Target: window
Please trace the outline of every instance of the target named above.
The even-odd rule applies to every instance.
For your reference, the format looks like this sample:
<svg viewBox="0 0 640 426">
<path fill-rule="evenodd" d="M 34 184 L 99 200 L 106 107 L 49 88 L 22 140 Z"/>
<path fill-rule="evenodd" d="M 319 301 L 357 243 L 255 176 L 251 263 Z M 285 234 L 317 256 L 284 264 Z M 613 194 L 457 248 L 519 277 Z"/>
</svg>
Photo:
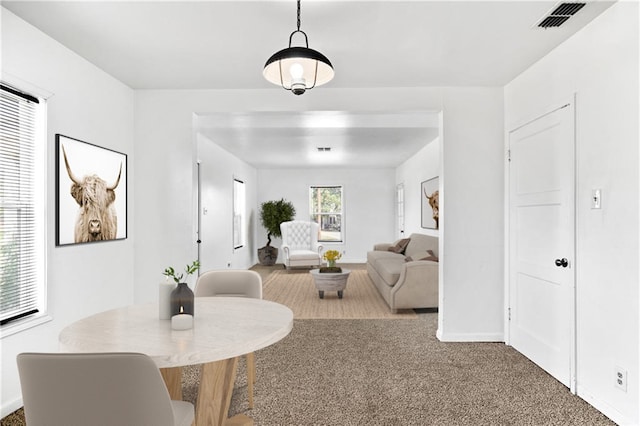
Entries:
<svg viewBox="0 0 640 426">
<path fill-rule="evenodd" d="M 343 218 L 344 214 L 343 205 L 343 186 L 312 186 L 309 193 L 310 219 L 320 225 L 318 240 L 322 242 L 341 242 L 344 240 L 343 229 Z"/>
<path fill-rule="evenodd" d="M 233 197 L 234 201 L 233 210 L 233 238 L 234 250 L 244 247 L 245 242 L 245 221 L 246 201 L 245 186 L 244 182 L 238 179 L 234 178 L 233 185 Z"/>
<path fill-rule="evenodd" d="M 44 161 L 45 147 L 43 142 L 44 128 L 44 106 L 36 97 L 23 93 L 3 84 L 0 87 L 0 325 L 4 326 L 15 325 L 22 319 L 45 313 L 44 256 L 45 239 L 44 223 Z"/>
</svg>

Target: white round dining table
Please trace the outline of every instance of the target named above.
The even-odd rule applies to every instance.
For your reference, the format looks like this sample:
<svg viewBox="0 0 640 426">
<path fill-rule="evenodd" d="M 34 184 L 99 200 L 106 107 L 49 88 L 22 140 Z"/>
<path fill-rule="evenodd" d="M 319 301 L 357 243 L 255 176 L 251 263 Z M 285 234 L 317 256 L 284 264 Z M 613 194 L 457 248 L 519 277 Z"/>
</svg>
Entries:
<svg viewBox="0 0 640 426">
<path fill-rule="evenodd" d="M 139 352 L 149 355 L 160 369 L 172 399 L 182 399 L 181 379 L 183 366 L 203 364 L 196 406 L 196 425 L 254 424 L 248 416 L 240 415 L 228 419 L 228 410 L 233 389 L 238 356 L 257 351 L 279 341 L 288 335 L 293 326 L 293 312 L 287 307 L 277 303 L 260 299 L 231 297 L 197 297 L 195 301 L 193 328 L 185 330 L 172 330 L 170 320 L 159 320 L 157 304 L 132 305 L 99 313 L 77 321 L 63 329 L 59 336 L 60 350 L 64 352 Z"/>
</svg>

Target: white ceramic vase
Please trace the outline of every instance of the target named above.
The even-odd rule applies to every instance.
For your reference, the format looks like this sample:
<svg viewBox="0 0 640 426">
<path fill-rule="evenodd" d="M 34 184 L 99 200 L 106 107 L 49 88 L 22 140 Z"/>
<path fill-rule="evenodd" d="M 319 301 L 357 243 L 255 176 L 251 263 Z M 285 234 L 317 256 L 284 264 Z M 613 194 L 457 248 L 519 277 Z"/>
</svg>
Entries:
<svg viewBox="0 0 640 426">
<path fill-rule="evenodd" d="M 170 281 L 164 281 L 159 284 L 159 297 L 158 301 L 159 315 L 159 319 L 164 320 L 171 320 L 171 304 L 170 306 L 171 292 L 176 288 L 176 284 Z"/>
</svg>

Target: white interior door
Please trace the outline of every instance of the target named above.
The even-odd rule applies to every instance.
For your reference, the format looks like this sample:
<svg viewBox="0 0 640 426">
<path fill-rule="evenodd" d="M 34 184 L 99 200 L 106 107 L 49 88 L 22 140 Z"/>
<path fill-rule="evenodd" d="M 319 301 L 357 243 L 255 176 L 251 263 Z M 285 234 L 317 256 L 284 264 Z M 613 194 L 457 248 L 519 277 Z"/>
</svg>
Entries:
<svg viewBox="0 0 640 426">
<path fill-rule="evenodd" d="M 574 188 L 575 172 L 574 109 L 572 104 L 568 104 L 509 133 L 510 152 L 509 193 L 509 239 L 509 344 L 575 392 L 575 290 L 574 259 L 575 209 Z"/>
</svg>

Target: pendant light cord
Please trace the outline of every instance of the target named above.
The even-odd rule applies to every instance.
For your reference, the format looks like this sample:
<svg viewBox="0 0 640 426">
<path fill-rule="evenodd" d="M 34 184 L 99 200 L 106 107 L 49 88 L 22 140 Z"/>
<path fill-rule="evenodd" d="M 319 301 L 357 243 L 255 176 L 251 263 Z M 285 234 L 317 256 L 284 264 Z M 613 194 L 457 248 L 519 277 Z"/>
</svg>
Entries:
<svg viewBox="0 0 640 426">
<path fill-rule="evenodd" d="M 289 41 L 289 48 L 291 48 L 292 44 L 292 40 L 295 33 L 300 33 L 304 36 L 306 49 L 307 47 L 308 49 L 308 41 L 307 36 L 305 32 L 300 30 L 301 23 L 300 12 L 300 0 L 297 0 L 297 30 L 293 31 L 290 36 Z"/>
</svg>

